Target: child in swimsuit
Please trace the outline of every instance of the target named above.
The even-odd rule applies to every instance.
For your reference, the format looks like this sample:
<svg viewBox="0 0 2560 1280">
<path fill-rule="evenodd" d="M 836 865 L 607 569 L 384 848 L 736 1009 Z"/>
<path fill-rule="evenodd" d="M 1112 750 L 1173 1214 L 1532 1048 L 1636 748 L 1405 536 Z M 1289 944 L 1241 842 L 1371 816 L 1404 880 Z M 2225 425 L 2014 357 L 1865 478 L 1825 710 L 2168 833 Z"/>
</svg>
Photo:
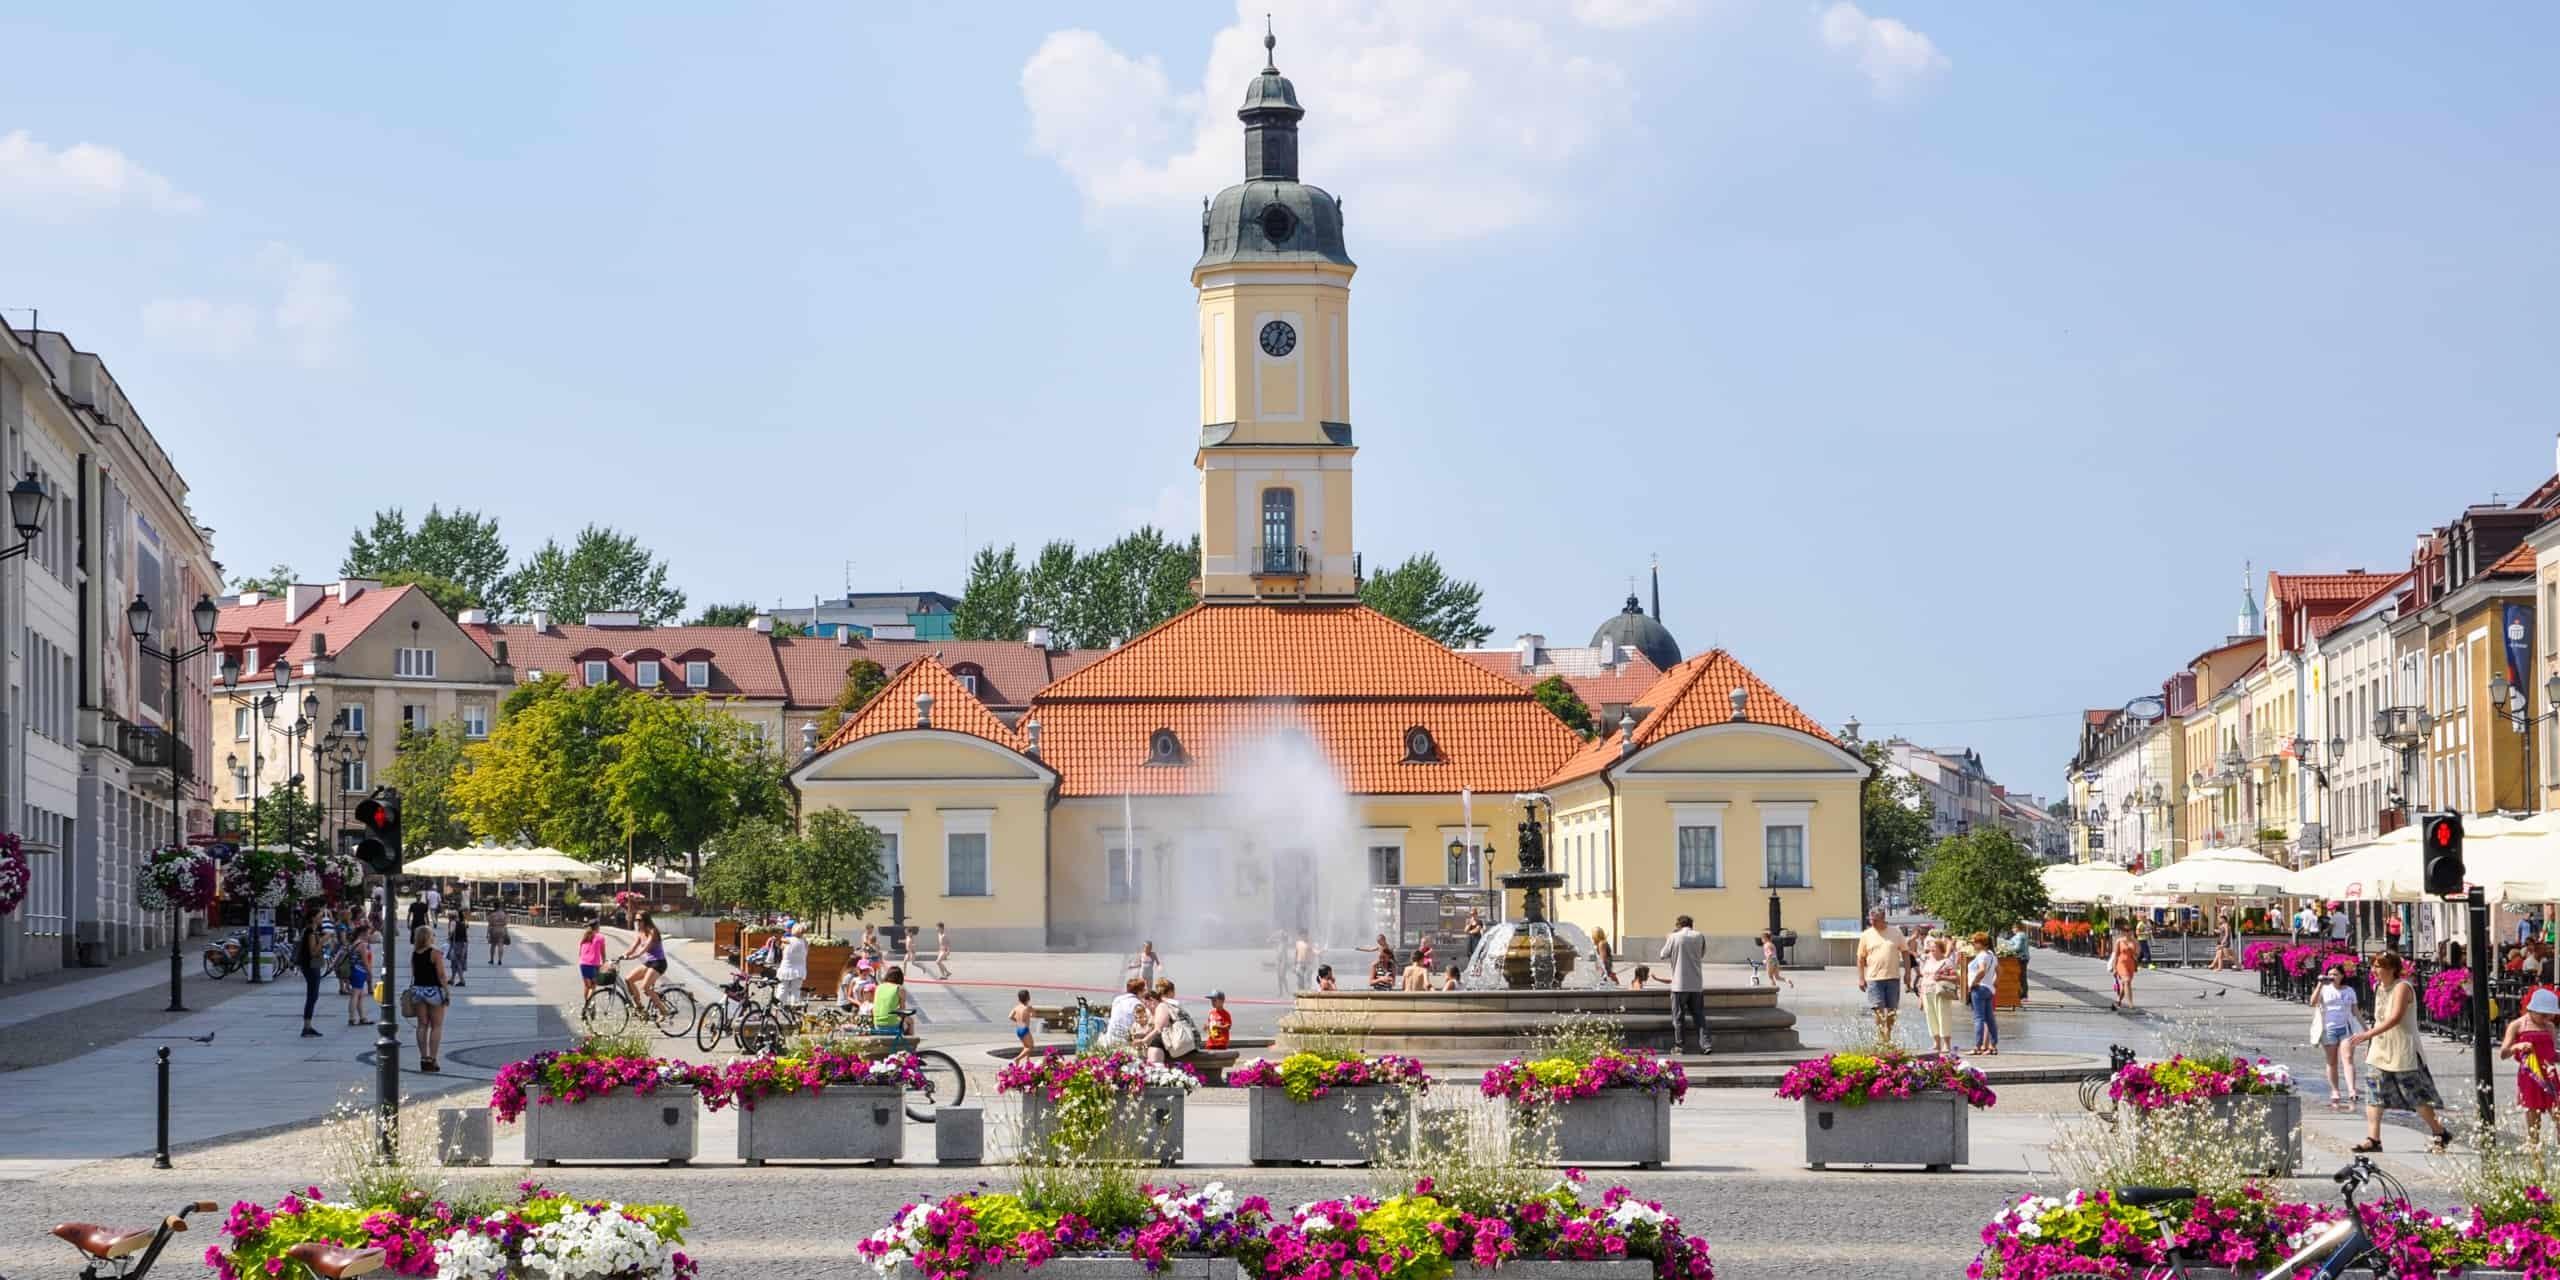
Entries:
<svg viewBox="0 0 2560 1280">
<path fill-rule="evenodd" d="M 1035 1015 L 1030 1002 L 1030 994 L 1027 989 L 1017 991 L 1017 1002 L 1009 1016 L 1019 1048 L 1017 1060 L 1031 1056 L 1033 1047 L 1032 1024 Z"/>
</svg>

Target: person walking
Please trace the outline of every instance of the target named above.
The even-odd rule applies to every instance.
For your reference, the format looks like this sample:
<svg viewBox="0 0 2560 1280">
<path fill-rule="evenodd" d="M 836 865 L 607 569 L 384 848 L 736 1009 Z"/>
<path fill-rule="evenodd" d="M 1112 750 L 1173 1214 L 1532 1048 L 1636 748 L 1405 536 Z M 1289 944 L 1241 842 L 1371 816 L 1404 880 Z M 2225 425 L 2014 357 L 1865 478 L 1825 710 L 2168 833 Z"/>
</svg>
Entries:
<svg viewBox="0 0 2560 1280">
<path fill-rule="evenodd" d="M 1614 954 L 1605 928 L 1594 928 L 1591 934 L 1595 956 L 1602 982 L 1614 987 L 1617 983 L 1614 966 Z M 1429 945 L 1426 939 L 1416 957 L 1417 962 L 1427 971 L 1430 965 Z"/>
<path fill-rule="evenodd" d="M 1773 988 L 1782 985 L 1792 990 L 1795 985 L 1784 973 L 1782 959 L 1776 939 L 1773 934 L 1764 930 L 1759 937 L 1763 966 Z"/>
<path fill-rule="evenodd" d="M 1870 909 L 1867 929 L 1859 936 L 1855 954 L 1860 990 L 1864 993 L 1879 1039 L 1887 1043 L 1894 1041 L 1901 993 L 1903 942 L 1900 932 L 1889 925 L 1886 910 L 1881 906 Z"/>
<path fill-rule="evenodd" d="M 502 906 L 490 908 L 485 923 L 485 931 L 488 948 L 488 962 L 493 966 L 503 967 L 505 950 L 511 940 L 506 909 Z"/>
<path fill-rule="evenodd" d="M 777 999 L 787 1004 L 803 1003 L 808 973 L 809 944 L 805 935 L 805 925 L 795 921 L 781 937 L 776 961 Z"/>
<path fill-rule="evenodd" d="M 2357 1094 L 2351 1040 L 2360 1028 L 2357 999 L 2341 965 L 2333 963 L 2326 967 L 2311 997 L 2313 1041 L 2322 1051 L 2330 1095 L 2327 1106 L 2334 1111 L 2351 1111 Z"/>
<path fill-rule="evenodd" d="M 294 940 L 294 957 L 306 987 L 301 1034 L 304 1038 L 321 1036 L 313 1024 L 313 1018 L 320 995 L 320 985 L 324 970 L 328 967 L 326 916 L 321 904 L 316 902 L 308 904 Z"/>
<path fill-rule="evenodd" d="M 1018 990 L 1016 1004 L 1008 1015 L 1018 1047 L 1013 1060 L 1018 1061 L 1034 1056 L 1033 1028 L 1038 1016 L 1031 1003 L 1029 989 Z"/>
<path fill-rule="evenodd" d="M 468 986 L 465 977 L 469 963 L 470 933 L 467 908 L 456 908 L 447 935 L 447 948 L 450 972 L 455 986 Z"/>
<path fill-rule="evenodd" d="M 582 1000 L 592 997 L 605 962 L 606 942 L 596 921 L 590 920 L 584 926 L 578 946 L 578 966 L 583 983 Z"/>
<path fill-rule="evenodd" d="M 1153 940 L 1146 940 L 1132 963 L 1136 976 L 1151 990 L 1160 975 L 1162 963 Z"/>
<path fill-rule="evenodd" d="M 443 953 L 436 947 L 432 931 L 423 925 L 412 930 L 411 984 L 407 989 L 408 1011 L 415 1024 L 415 1041 L 419 1056 L 419 1070 L 426 1073 L 440 1073 L 439 1053 L 446 1014 L 450 999 L 447 988 L 448 976 Z"/>
<path fill-rule="evenodd" d="M 1704 988 L 1704 938 L 1694 927 L 1689 914 L 1676 915 L 1673 930 L 1666 936 L 1657 959 L 1670 962 L 1670 990 L 1675 1022 L 1675 1034 L 1684 1052 L 1706 1055 L 1712 1053 L 1712 1034 L 1707 1022 Z"/>
<path fill-rule="evenodd" d="M 2431 1149 L 2440 1152 L 2449 1146 L 2453 1137 L 2436 1112 L 2444 1104 L 2419 1048 L 2414 1015 L 2416 992 L 2404 978 L 2403 961 L 2394 953 L 2385 953 L 2373 959 L 2377 1012 L 2373 1025 L 2351 1036 L 2350 1043 L 2366 1046 L 2366 1075 L 2362 1084 L 2368 1131 L 2366 1139 L 2349 1150 L 2363 1155 L 2382 1151 L 2381 1126 L 2385 1110 L 2412 1110 L 2433 1134 Z"/>
<path fill-rule="evenodd" d="M 361 917 L 351 923 L 336 962 L 341 994 L 347 998 L 347 1025 L 351 1027 L 371 1022 L 367 1007 L 370 1001 L 371 965 L 371 949 L 376 937 L 371 925 Z"/>
<path fill-rule="evenodd" d="M 1953 1029 L 1958 1010 L 1963 1001 L 1962 984 L 1964 975 L 1947 936 L 1929 938 L 1918 990 L 1934 1052 L 1942 1055 L 1954 1052 Z"/>
<path fill-rule="evenodd" d="M 2560 1101 L 2560 1045 L 2555 1045 L 2555 1029 L 2560 1027 L 2560 992 L 2546 986 L 2534 990 L 2526 1003 L 2525 1012 L 2508 1026 L 2498 1056 L 2518 1063 L 2517 1106 L 2525 1115 L 2527 1142 L 2538 1149 L 2542 1144 L 2546 1118 Z"/>
<path fill-rule="evenodd" d="M 2115 932 L 2111 964 L 2111 971 L 2115 996 L 2111 1010 L 2134 1011 L 2134 983 L 2139 964 L 2139 946 L 2134 935 L 2134 927 L 2130 920 L 2119 924 Z"/>
<path fill-rule="evenodd" d="M 938 979 L 948 981 L 951 977 L 949 962 L 952 952 L 951 937 L 946 923 L 936 922 L 936 953 L 934 959 Z"/>
<path fill-rule="evenodd" d="M 1999 1035 L 1995 1009 L 1997 974 L 1997 953 L 1988 932 L 1976 932 L 1970 940 L 1971 954 L 1967 967 L 1968 991 L 1976 1037 L 1975 1053 L 1995 1057 L 1999 1052 Z"/>
</svg>

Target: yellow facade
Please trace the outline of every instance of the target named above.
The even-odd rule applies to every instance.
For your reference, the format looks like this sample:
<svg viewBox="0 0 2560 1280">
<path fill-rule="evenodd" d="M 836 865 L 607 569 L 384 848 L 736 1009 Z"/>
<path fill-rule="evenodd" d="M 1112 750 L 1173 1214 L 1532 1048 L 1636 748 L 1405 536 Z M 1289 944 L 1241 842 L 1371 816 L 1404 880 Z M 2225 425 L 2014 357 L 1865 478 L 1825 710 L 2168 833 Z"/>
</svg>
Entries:
<svg viewBox="0 0 2560 1280">
<path fill-rule="evenodd" d="M 1048 801 L 1057 775 L 1017 753 L 963 733 L 917 728 L 860 739 L 807 765 L 796 776 L 804 814 L 820 809 L 846 810 L 883 834 L 896 880 L 907 889 L 907 915 L 910 923 L 948 924 L 957 935 L 980 947 L 1037 948 L 1047 944 Z M 885 902 L 863 920 L 885 926 L 891 917 Z"/>
<path fill-rule="evenodd" d="M 2490 699 L 2490 676 L 2504 669 L 2505 655 L 2501 632 L 2508 603 L 2527 604 L 2527 627 L 2531 627 L 2527 586 L 2519 585 L 2516 598 L 2491 596 L 2452 616 L 2450 625 L 2431 628 L 2427 637 L 2425 678 L 2440 695 L 2433 705 L 2447 709 L 2437 713 L 2425 758 L 2431 805 L 2481 813 L 2530 807 L 2525 754 L 2532 741 Z M 2539 714 L 2539 689 L 2529 680 L 2523 691 L 2529 714 Z"/>
<path fill-rule="evenodd" d="M 1208 598 L 1357 595 L 1348 378 L 1348 296 L 1353 267 L 1327 263 L 1224 263 L 1195 269 L 1201 351 L 1201 435 L 1196 464 L 1201 474 L 1202 594 Z"/>
</svg>

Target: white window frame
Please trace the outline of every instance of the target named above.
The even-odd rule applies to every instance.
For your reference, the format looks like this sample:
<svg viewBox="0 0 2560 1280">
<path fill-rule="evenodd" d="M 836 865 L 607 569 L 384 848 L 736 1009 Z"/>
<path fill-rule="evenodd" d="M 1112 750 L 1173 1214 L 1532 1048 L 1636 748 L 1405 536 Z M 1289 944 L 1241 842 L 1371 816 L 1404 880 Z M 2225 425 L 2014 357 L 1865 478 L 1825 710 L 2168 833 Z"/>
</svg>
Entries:
<svg viewBox="0 0 2560 1280">
<path fill-rule="evenodd" d="M 251 780 L 249 771 L 245 768 L 236 768 L 232 770 L 233 784 L 233 796 L 235 800 L 245 801 L 251 799 Z"/>
<path fill-rule="evenodd" d="M 1726 802 L 1681 802 L 1670 805 L 1673 819 L 1672 886 L 1674 890 L 1711 891 L 1730 887 L 1723 868 L 1728 845 L 1724 837 Z M 1713 847 L 1712 884 L 1690 884 L 1683 881 L 1680 863 L 1679 834 L 1681 830 L 1693 828 L 1713 830 Z"/>
<path fill-rule="evenodd" d="M 994 850 L 992 828 L 995 810 L 990 809 L 941 810 L 943 833 L 943 897 L 990 898 L 995 896 L 993 877 Z M 977 835 L 982 843 L 984 893 L 964 894 L 954 892 L 951 873 L 953 864 L 953 836 Z"/>
<path fill-rule="evenodd" d="M 1393 848 L 1395 852 L 1395 887 L 1407 884 L 1406 828 L 1393 828 L 1368 828 L 1361 832 L 1361 847 L 1363 854 L 1363 864 L 1369 876 L 1367 883 L 1372 887 L 1381 887 L 1370 864 L 1371 856 L 1378 850 Z M 1442 851 L 1445 859 L 1445 843 Z"/>
<path fill-rule="evenodd" d="M 644 688 L 657 688 L 661 682 L 661 665 L 658 660 L 644 659 L 635 662 L 635 687 Z"/>
<path fill-rule="evenodd" d="M 254 720 L 254 710 L 248 706 L 236 706 L 234 710 L 234 742 L 247 741 L 251 739 Z"/>
<path fill-rule="evenodd" d="M 1438 828 L 1434 848 L 1442 860 L 1445 883 L 1453 887 L 1482 887 L 1485 882 L 1483 852 L 1487 843 L 1489 828 L 1483 825 L 1471 827 L 1447 825 Z M 1448 874 L 1446 848 L 1453 840 L 1464 841 L 1470 850 L 1469 871 L 1471 878 L 1463 879 Z"/>
<path fill-rule="evenodd" d="M 401 707 L 401 725 L 404 733 L 428 733 L 434 724 L 431 704 L 403 703 Z"/>
<path fill-rule="evenodd" d="M 684 680 L 688 687 L 697 691 L 707 688 L 710 682 L 710 662 L 703 660 L 688 660 L 683 664 Z"/>
<path fill-rule="evenodd" d="M 1145 830 L 1114 826 L 1102 828 L 1104 902 L 1134 904 L 1144 901 L 1145 870 L 1143 861 Z M 1115 876 L 1115 863 L 1121 873 Z"/>
<path fill-rule="evenodd" d="M 340 777 L 341 790 L 349 795 L 369 791 L 369 762 L 360 757 L 344 761 Z"/>
<path fill-rule="evenodd" d="M 973 696 L 977 695 L 979 679 L 977 672 L 954 672 L 955 676 L 964 689 Z"/>
<path fill-rule="evenodd" d="M 1756 806 L 1762 837 L 1760 842 L 1763 867 L 1762 889 L 1810 890 L 1813 886 L 1813 833 L 1811 819 L 1816 805 L 1808 802 L 1762 802 Z M 1773 828 L 1796 827 L 1802 831 L 1804 872 L 1802 885 L 1774 885 L 1770 874 L 1768 837 Z"/>
<path fill-rule="evenodd" d="M 476 740 L 488 738 L 490 728 L 490 708 L 477 704 L 466 704 L 461 709 L 460 716 L 466 738 Z"/>
<path fill-rule="evenodd" d="M 609 682 L 610 678 L 609 663 L 605 660 L 584 660 L 580 663 L 583 682 L 590 687 L 597 687 Z"/>
<path fill-rule="evenodd" d="M 903 884 L 903 831 L 906 814 L 903 810 L 880 811 L 864 811 L 856 810 L 849 815 L 881 834 L 885 842 L 881 852 L 891 886 Z"/>
<path fill-rule="evenodd" d="M 339 713 L 343 718 L 343 732 L 353 736 L 364 736 L 368 732 L 366 704 L 359 702 L 350 702 L 339 708 Z"/>
<path fill-rule="evenodd" d="M 395 650 L 395 677 L 409 679 L 435 679 L 438 673 L 437 652 L 434 648 L 402 647 Z"/>
</svg>

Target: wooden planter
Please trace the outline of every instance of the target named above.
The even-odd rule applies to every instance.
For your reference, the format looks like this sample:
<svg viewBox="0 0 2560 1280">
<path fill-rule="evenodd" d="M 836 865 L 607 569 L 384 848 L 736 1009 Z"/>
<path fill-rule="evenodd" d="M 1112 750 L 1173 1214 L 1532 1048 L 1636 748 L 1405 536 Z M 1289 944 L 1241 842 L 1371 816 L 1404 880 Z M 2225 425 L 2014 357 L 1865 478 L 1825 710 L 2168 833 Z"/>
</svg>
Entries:
<svg viewBox="0 0 2560 1280">
<path fill-rule="evenodd" d="M 757 950 L 768 940 L 778 934 L 777 930 L 747 927 L 740 930 L 736 960 L 742 970 L 747 969 L 746 957 Z M 757 967 L 756 972 L 770 972 L 769 968 Z"/>
<path fill-rule="evenodd" d="M 2026 961 L 2020 956 L 2002 956 L 1997 958 L 1997 969 L 1995 993 L 1995 1009 L 2013 1009 L 2022 1007 L 2025 996 L 2026 978 Z"/>
<path fill-rule="evenodd" d="M 1337 1087 L 1308 1102 L 1296 1102 L 1281 1087 L 1257 1086 L 1248 1089 L 1248 1157 L 1254 1165 L 1325 1162 L 1370 1163 L 1382 1144 L 1391 1152 L 1409 1145 L 1413 1118 L 1403 1090 L 1391 1085 Z"/>
<path fill-rule="evenodd" d="M 1167 1167 L 1179 1163 L 1184 1153 L 1185 1110 L 1186 1092 L 1178 1088 L 1150 1088 L 1134 1099 L 1124 1099 L 1112 1127 L 1128 1133 L 1135 1157 Z M 1043 1093 L 1020 1094 L 1021 1142 L 1026 1153 L 1044 1149 L 1051 1143 L 1058 1123 L 1054 1106 Z"/>
<path fill-rule="evenodd" d="M 742 922 L 731 920 L 716 920 L 713 925 L 713 940 L 715 952 L 721 954 L 729 954 L 736 948 L 743 926 Z"/>
<path fill-rule="evenodd" d="M 1646 1169 L 1657 1168 L 1668 1160 L 1670 1151 L 1669 1116 L 1671 1101 L 1668 1091 L 1634 1088 L 1610 1088 L 1588 1097 L 1552 1104 L 1555 1115 L 1556 1160 L 1568 1167 L 1594 1163 L 1623 1163 Z"/>
<path fill-rule="evenodd" d="M 838 1085 L 821 1090 L 798 1091 L 761 1098 L 751 1109 L 741 1106 L 738 1118 L 737 1157 L 755 1167 L 769 1160 L 846 1160 L 891 1165 L 903 1157 L 904 1127 L 904 1089 L 898 1086 Z"/>
<path fill-rule="evenodd" d="M 803 986 L 804 992 L 823 998 L 832 998 L 846 969 L 851 962 L 853 949 L 847 945 L 813 946 L 808 947 L 807 974 Z"/>
<path fill-rule="evenodd" d="M 1873 1100 L 1857 1105 L 1803 1101 L 1805 1163 L 1818 1171 L 1837 1165 L 1902 1165 L 1940 1171 L 1969 1162 L 1969 1105 L 1955 1093 L 1933 1092 L 1906 1099 Z"/>
<path fill-rule="evenodd" d="M 659 1088 L 646 1095 L 622 1091 L 574 1102 L 534 1101 L 524 1112 L 526 1157 L 537 1166 L 553 1165 L 562 1159 L 687 1164 L 696 1153 L 698 1107 L 696 1095 L 688 1088 Z"/>
</svg>

